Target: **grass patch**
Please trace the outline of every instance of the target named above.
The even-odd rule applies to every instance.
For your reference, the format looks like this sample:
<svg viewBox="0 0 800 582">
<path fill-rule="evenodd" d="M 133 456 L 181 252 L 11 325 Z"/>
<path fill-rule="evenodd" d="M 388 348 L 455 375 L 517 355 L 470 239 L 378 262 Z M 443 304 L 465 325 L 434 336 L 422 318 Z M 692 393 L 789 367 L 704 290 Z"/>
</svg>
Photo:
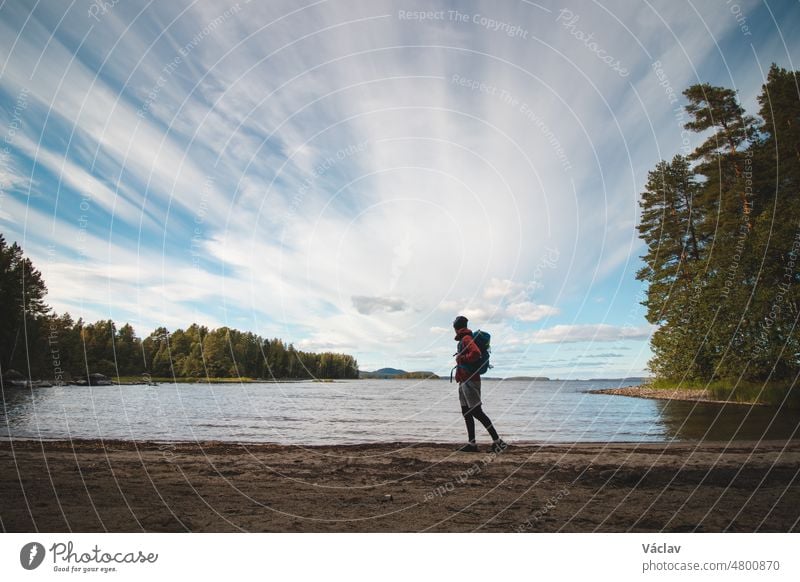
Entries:
<svg viewBox="0 0 800 582">
<path fill-rule="evenodd" d="M 711 382 L 687 381 L 674 381 L 663 379 L 657 379 L 647 383 L 649 387 L 656 389 L 673 390 L 678 389 L 701 390 L 707 390 L 710 398 L 721 401 L 728 401 L 744 403 L 755 403 L 771 405 L 779 405 L 785 401 L 792 408 L 800 408 L 800 387 L 791 381 L 778 381 L 758 382 L 739 380 L 716 380 Z"/>
</svg>

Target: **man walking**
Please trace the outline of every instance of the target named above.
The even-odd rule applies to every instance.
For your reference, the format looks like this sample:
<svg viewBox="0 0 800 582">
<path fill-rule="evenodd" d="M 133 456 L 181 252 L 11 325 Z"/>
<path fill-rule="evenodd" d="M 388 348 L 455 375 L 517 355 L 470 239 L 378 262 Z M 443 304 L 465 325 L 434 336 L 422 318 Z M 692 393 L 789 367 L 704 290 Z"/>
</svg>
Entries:
<svg viewBox="0 0 800 582">
<path fill-rule="evenodd" d="M 503 451 L 508 445 L 500 438 L 491 421 L 482 409 L 481 396 L 481 380 L 478 370 L 478 363 L 481 358 L 481 351 L 473 340 L 472 331 L 467 327 L 468 319 L 461 314 L 452 322 L 456 333 L 455 339 L 458 343 L 456 358 L 456 380 L 459 385 L 459 399 L 468 434 L 468 443 L 457 449 L 462 452 L 478 452 L 475 435 L 475 418 L 486 428 L 493 441 L 491 451 L 497 453 Z"/>
</svg>

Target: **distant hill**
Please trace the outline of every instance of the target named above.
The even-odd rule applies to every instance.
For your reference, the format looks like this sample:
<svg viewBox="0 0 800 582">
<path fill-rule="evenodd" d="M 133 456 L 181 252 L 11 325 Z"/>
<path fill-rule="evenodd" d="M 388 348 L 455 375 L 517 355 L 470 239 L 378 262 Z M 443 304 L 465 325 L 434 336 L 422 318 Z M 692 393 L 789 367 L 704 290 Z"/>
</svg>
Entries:
<svg viewBox="0 0 800 582">
<path fill-rule="evenodd" d="M 418 379 L 427 378 L 438 379 L 440 376 L 428 371 L 422 371 L 408 372 L 404 370 L 392 368 L 382 368 L 375 371 L 359 371 L 359 377 L 362 379 Z"/>
<path fill-rule="evenodd" d="M 382 368 L 372 372 L 359 370 L 359 378 L 365 378 L 369 379 L 372 378 L 385 379 L 394 378 L 407 373 L 405 370 L 390 368 Z"/>
<path fill-rule="evenodd" d="M 392 368 L 382 368 L 373 372 L 376 374 L 385 375 L 389 376 L 406 374 L 407 372 L 404 370 Z"/>
</svg>

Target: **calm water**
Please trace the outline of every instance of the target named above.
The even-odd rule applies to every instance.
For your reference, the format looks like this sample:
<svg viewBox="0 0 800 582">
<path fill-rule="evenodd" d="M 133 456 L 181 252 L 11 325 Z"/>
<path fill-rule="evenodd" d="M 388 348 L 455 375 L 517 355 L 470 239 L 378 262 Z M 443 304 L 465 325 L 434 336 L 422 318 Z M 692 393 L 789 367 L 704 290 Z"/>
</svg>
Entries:
<svg viewBox="0 0 800 582">
<path fill-rule="evenodd" d="M 154 440 L 213 440 L 299 444 L 361 443 L 402 441 L 456 442 L 464 439 L 465 430 L 459 411 L 456 385 L 443 381 L 364 380 L 329 383 L 258 384 L 235 385 L 221 384 L 41 388 L 5 390 L 0 411 L 0 438 L 21 437 L 53 439 L 87 438 Z M 513 442 L 716 440 L 775 438 L 797 438 L 800 415 L 769 408 L 671 402 L 585 393 L 591 389 L 618 386 L 613 382 L 553 381 L 549 382 L 483 381 L 483 405 L 504 438 Z M 478 424 L 479 442 L 489 438 Z"/>
</svg>

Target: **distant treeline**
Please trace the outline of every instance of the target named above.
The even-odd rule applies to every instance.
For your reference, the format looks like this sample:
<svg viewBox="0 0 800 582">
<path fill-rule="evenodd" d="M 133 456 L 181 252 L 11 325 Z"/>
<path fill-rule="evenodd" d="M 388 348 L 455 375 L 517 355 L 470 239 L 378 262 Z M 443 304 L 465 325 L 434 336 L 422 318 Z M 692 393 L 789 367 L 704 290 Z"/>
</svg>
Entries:
<svg viewBox="0 0 800 582">
<path fill-rule="evenodd" d="M 41 276 L 16 243 L 9 246 L 0 233 L 0 370 L 4 375 L 13 368 L 27 379 L 60 380 L 67 381 L 98 372 L 110 377 L 147 375 L 159 377 L 202 378 L 242 377 L 272 379 L 295 379 L 318 378 L 327 379 L 358 378 L 358 363 L 352 356 L 338 353 L 313 353 L 301 351 L 279 339 L 265 339 L 255 334 L 224 327 L 213 329 L 195 324 L 172 332 L 161 326 L 141 340 L 128 323 L 118 327 L 110 320 L 93 323 L 73 320 L 69 314 L 57 315 L 44 303 L 46 287 Z"/>
<path fill-rule="evenodd" d="M 648 248 L 637 278 L 648 284 L 646 297 L 647 319 L 658 326 L 651 343 L 654 356 L 649 365 L 660 381 L 704 383 L 716 381 L 730 388 L 747 384 L 768 382 L 788 388 L 796 383 L 800 369 L 800 153 L 800 85 L 797 73 L 772 65 L 759 97 L 759 119 L 746 114 L 733 90 L 699 83 L 686 89 L 685 129 L 703 134 L 705 139 L 693 152 L 659 163 L 651 173 L 641 200 L 640 233 Z"/>
</svg>

